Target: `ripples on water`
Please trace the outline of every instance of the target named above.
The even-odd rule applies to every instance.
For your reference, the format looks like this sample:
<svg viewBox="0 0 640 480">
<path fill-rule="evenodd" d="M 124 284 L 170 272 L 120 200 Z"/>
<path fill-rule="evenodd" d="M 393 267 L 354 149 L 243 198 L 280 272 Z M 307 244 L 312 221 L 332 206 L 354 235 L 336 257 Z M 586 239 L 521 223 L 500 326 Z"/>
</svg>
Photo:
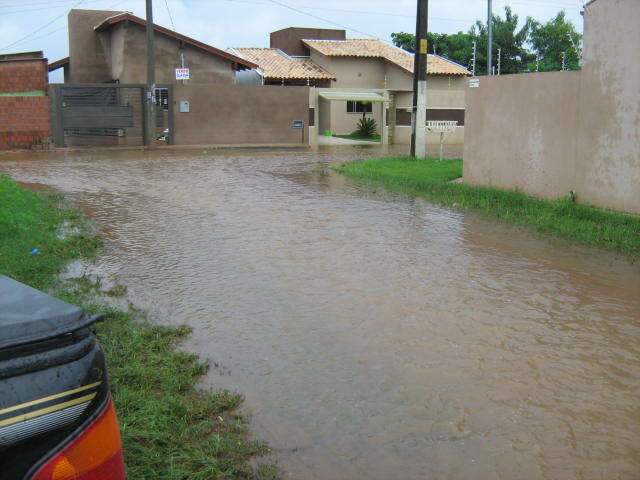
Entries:
<svg viewBox="0 0 640 480">
<path fill-rule="evenodd" d="M 0 169 L 23 181 L 46 184 L 67 193 L 101 225 L 107 242 L 98 269 L 126 284 L 134 302 L 150 310 L 157 322 L 190 324 L 195 331 L 188 347 L 211 360 L 213 366 L 205 384 L 244 392 L 257 436 L 270 442 L 288 478 L 348 479 L 631 479 L 640 477 L 640 267 L 603 252 L 539 238 L 519 229 L 351 183 L 323 167 L 326 163 L 372 154 L 367 150 L 338 150 L 319 153 L 241 151 L 222 153 L 159 152 L 156 158 L 142 152 L 81 153 L 24 158 L 0 157 Z"/>
</svg>

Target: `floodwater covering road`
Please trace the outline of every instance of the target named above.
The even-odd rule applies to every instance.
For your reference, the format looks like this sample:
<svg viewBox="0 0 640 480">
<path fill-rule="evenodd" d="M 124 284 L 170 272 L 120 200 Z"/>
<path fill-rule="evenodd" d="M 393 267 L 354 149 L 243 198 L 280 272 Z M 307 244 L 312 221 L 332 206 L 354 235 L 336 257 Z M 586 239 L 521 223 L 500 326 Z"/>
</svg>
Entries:
<svg viewBox="0 0 640 480">
<path fill-rule="evenodd" d="M 102 226 L 106 244 L 97 269 L 125 284 L 134 303 L 149 310 L 155 321 L 193 326 L 195 335 L 187 346 L 212 362 L 206 385 L 233 389 L 245 394 L 255 436 L 269 442 L 286 479 L 631 479 L 640 476 L 640 267 L 608 253 L 543 238 L 511 226 L 352 183 L 322 167 L 326 163 L 370 155 L 375 151 L 351 149 L 319 152 L 113 152 L 0 156 L 0 169 L 20 181 L 45 184 L 66 193 Z"/>
</svg>

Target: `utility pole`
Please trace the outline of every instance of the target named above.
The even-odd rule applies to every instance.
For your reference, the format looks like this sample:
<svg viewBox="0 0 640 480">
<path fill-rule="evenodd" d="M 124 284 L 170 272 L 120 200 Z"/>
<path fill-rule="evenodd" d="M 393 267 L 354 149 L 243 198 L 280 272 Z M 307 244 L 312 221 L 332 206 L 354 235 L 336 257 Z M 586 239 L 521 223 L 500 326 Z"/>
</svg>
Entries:
<svg viewBox="0 0 640 480">
<path fill-rule="evenodd" d="M 536 72 L 539 72 L 539 66 L 540 58 L 540 54 L 536 54 Z"/>
<path fill-rule="evenodd" d="M 428 44 L 427 38 L 428 26 L 428 0 L 417 0 L 416 39 L 416 50 L 414 60 L 414 66 L 412 120 L 411 151 L 411 156 L 418 158 L 426 158 L 426 120 L 427 70 Z"/>
<path fill-rule="evenodd" d="M 472 64 L 471 73 L 472 71 L 472 76 L 475 76 L 476 72 L 476 57 L 477 43 L 474 39 L 473 44 L 473 49 Z"/>
<path fill-rule="evenodd" d="M 498 57 L 497 74 L 498 76 L 501 75 L 501 48 L 498 48 Z"/>
<path fill-rule="evenodd" d="M 562 52 L 562 64 L 561 68 L 563 72 L 564 71 L 566 70 L 566 52 Z"/>
<path fill-rule="evenodd" d="M 155 106 L 155 57 L 153 11 L 152 0 L 146 0 L 146 43 L 147 65 L 147 84 L 145 118 L 146 131 L 145 134 L 145 143 L 148 148 L 153 148 L 155 145 L 156 129 Z"/>
<path fill-rule="evenodd" d="M 488 12 L 487 31 L 488 35 L 487 48 L 487 75 L 492 75 L 493 71 L 492 64 L 492 46 L 493 40 L 492 17 L 492 0 L 488 0 Z"/>
</svg>

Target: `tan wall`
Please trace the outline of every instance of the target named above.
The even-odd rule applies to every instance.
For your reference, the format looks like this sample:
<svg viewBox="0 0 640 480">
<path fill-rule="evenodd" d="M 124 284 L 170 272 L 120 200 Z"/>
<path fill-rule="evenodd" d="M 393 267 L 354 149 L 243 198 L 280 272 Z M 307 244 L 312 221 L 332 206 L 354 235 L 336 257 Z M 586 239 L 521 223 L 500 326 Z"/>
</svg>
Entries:
<svg viewBox="0 0 640 480">
<path fill-rule="evenodd" d="M 117 80 L 123 83 L 146 83 L 146 37 L 144 28 L 134 24 L 120 24 L 98 34 L 93 29 L 107 18 L 123 12 L 84 10 L 70 10 L 69 20 L 70 83 L 102 83 Z M 234 84 L 235 78 L 232 62 L 205 52 L 186 44 L 184 48 L 185 65 L 191 69 L 191 83 Z M 174 69 L 181 66 L 180 45 L 178 41 L 161 34 L 155 34 L 156 65 L 156 84 L 176 84 Z"/>
<path fill-rule="evenodd" d="M 306 128 L 308 124 L 309 108 L 309 87 L 248 86 L 224 85 L 191 85 L 176 85 L 174 90 L 175 106 L 174 120 L 175 140 L 176 145 L 301 145 L 309 142 L 307 129 L 295 130 L 291 128 L 293 120 L 303 120 Z M 182 99 L 190 102 L 190 113 L 179 113 L 179 103 Z"/>
<path fill-rule="evenodd" d="M 580 122 L 578 130 L 577 153 L 579 167 L 575 173 L 579 184 L 578 195 L 590 202 L 618 209 L 640 213 L 640 66 L 638 51 L 640 43 L 640 0 L 598 0 L 585 8 L 584 57 L 579 113 Z"/>
<path fill-rule="evenodd" d="M 335 76 L 337 80 L 332 83 L 332 88 L 356 88 L 379 89 L 384 88 L 385 70 L 385 62 L 378 59 L 364 59 L 344 58 L 328 57 L 313 50 L 311 52 L 311 60 L 324 68 Z"/>
<path fill-rule="evenodd" d="M 468 88 L 465 129 L 464 170 L 465 182 L 488 185 L 511 189 L 518 188 L 526 192 L 546 197 L 556 197 L 567 195 L 570 190 L 577 190 L 574 180 L 575 138 L 574 133 L 576 122 L 580 74 L 576 72 L 555 72 L 547 73 L 480 78 L 480 88 Z"/>
<path fill-rule="evenodd" d="M 180 52 L 184 52 L 185 66 L 190 68 L 191 79 L 187 83 L 196 84 L 233 84 L 235 79 L 232 62 L 212 55 L 188 45 L 181 51 L 179 41 L 156 33 L 155 38 L 156 62 L 156 84 L 177 84 L 175 77 L 175 69 L 181 66 Z M 146 57 L 145 30 L 137 25 L 131 25 L 127 27 L 117 27 L 126 30 L 126 39 L 124 43 L 123 66 L 121 76 L 116 78 L 122 83 L 144 83 L 146 79 Z M 111 35 L 113 48 L 118 44 L 118 29 L 112 29 Z"/>
<path fill-rule="evenodd" d="M 277 48 L 292 56 L 309 56 L 309 48 L 304 45 L 301 40 L 304 39 L 329 40 L 345 40 L 346 36 L 345 30 L 326 29 L 314 28 L 300 28 L 292 27 L 270 33 L 270 48 Z"/>
<path fill-rule="evenodd" d="M 347 113 L 347 101 L 332 101 L 330 106 L 331 112 L 330 118 L 331 118 L 330 130 L 334 133 L 339 135 L 350 134 L 356 130 L 358 122 L 362 117 L 362 113 Z M 372 107 L 372 113 L 367 113 L 366 118 L 374 118 L 378 126 L 378 133 L 381 133 L 380 128 L 382 124 L 382 103 L 374 103 Z"/>
<path fill-rule="evenodd" d="M 467 88 L 464 177 L 470 184 L 491 185 L 509 189 L 518 188 L 525 192 L 549 198 L 565 196 L 573 189 L 579 201 L 628 212 L 640 213 L 640 76 L 640 63 L 632 61 L 640 41 L 640 31 L 637 27 L 637 20 L 640 16 L 640 3 L 635 0 L 598 0 L 586 7 L 584 65 L 582 72 L 561 72 L 480 78 L 480 88 Z"/>
<path fill-rule="evenodd" d="M 463 76 L 451 76 L 429 75 L 427 81 L 427 102 L 428 108 L 465 108 L 465 90 L 467 81 L 467 77 Z M 386 69 L 387 81 L 387 89 L 397 92 L 397 102 L 398 108 L 407 108 L 412 106 L 412 91 L 413 89 L 412 76 L 399 68 L 389 64 Z"/>
<path fill-rule="evenodd" d="M 121 13 L 116 11 L 74 10 L 69 11 L 68 20 L 69 50 L 70 63 L 69 68 L 69 83 L 98 83 L 107 82 L 112 80 L 110 69 L 109 34 L 96 34 L 93 28 L 109 17 Z"/>
</svg>

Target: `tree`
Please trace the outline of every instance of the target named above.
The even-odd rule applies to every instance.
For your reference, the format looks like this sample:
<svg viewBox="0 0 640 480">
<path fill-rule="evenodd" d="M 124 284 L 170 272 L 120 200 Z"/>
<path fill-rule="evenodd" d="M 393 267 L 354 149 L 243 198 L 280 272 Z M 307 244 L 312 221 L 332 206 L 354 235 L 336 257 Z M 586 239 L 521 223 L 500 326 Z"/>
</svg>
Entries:
<svg viewBox="0 0 640 480">
<path fill-rule="evenodd" d="M 577 32 L 574 25 L 566 19 L 565 13 L 561 12 L 553 19 L 542 25 L 528 16 L 523 25 L 519 28 L 519 18 L 507 5 L 504 18 L 495 14 L 492 19 L 493 33 L 493 64 L 497 69 L 498 59 L 498 49 L 501 49 L 501 73 L 506 74 L 536 71 L 536 53 L 541 57 L 540 71 L 561 70 L 562 52 L 567 52 L 567 69 L 579 69 L 580 65 L 582 36 Z M 476 75 L 486 74 L 487 28 L 485 22 L 477 21 L 467 33 L 446 34 L 428 33 L 429 53 L 435 53 L 462 65 L 467 66 L 470 70 L 473 53 L 473 41 L 477 42 L 476 59 Z M 398 32 L 391 35 L 393 44 L 410 52 L 415 52 L 415 37 L 412 33 Z"/>
<path fill-rule="evenodd" d="M 582 35 L 577 32 L 573 23 L 567 20 L 565 12 L 561 11 L 554 18 L 543 24 L 532 20 L 530 39 L 530 43 L 533 48 L 534 53 L 539 55 L 539 71 L 556 71 L 562 69 L 562 53 L 566 53 L 566 68 L 570 70 L 579 70 L 582 51 Z M 536 63 L 534 59 L 528 68 L 532 71 L 536 71 Z"/>
<path fill-rule="evenodd" d="M 429 32 L 427 37 L 429 48 L 429 53 L 439 55 L 467 67 L 470 66 L 473 53 L 473 39 L 468 33 L 460 32 L 453 34 L 441 34 Z M 415 35 L 404 32 L 400 32 L 391 34 L 393 43 L 397 46 L 415 54 Z"/>
<path fill-rule="evenodd" d="M 497 69 L 498 61 L 498 49 L 501 49 L 500 61 L 502 74 L 520 73 L 527 70 L 530 61 L 535 57 L 528 51 L 526 47 L 530 32 L 532 22 L 532 18 L 527 18 L 523 26 L 518 30 L 519 16 L 513 13 L 510 7 L 506 6 L 504 19 L 495 14 L 492 19 L 493 37 L 492 63 Z M 485 23 L 478 20 L 469 33 L 476 39 L 478 46 L 477 67 L 476 74 L 486 74 L 487 59 L 486 54 L 488 38 L 487 27 Z"/>
</svg>

